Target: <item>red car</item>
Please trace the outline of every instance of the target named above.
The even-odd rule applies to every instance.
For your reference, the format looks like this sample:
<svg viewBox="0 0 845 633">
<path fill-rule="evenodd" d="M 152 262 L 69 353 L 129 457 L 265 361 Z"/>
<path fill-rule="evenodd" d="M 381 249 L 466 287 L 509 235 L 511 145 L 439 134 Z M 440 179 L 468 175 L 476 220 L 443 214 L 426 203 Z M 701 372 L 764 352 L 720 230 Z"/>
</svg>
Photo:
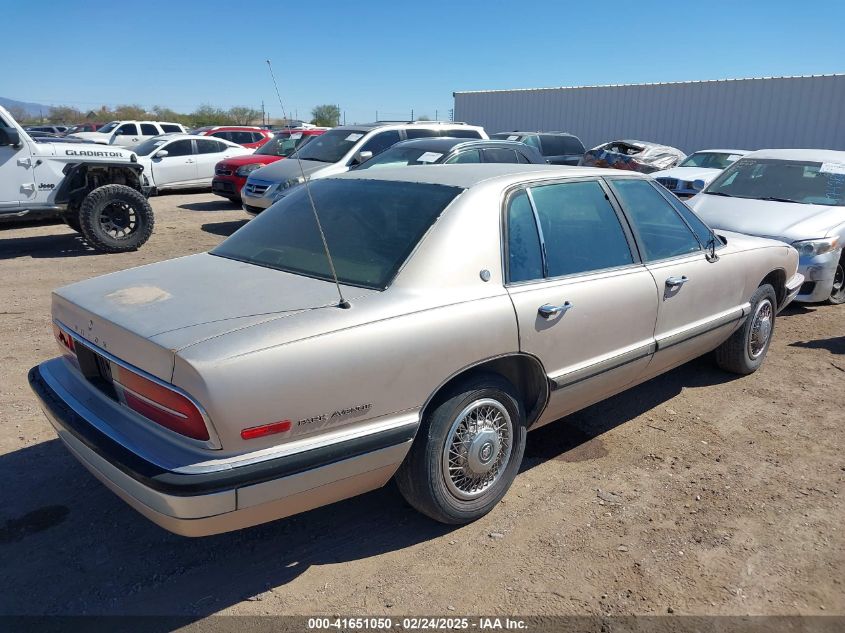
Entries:
<svg viewBox="0 0 845 633">
<path fill-rule="evenodd" d="M 229 158 L 217 163 L 212 184 L 212 192 L 240 204 L 240 193 L 247 180 L 249 173 L 263 166 L 288 157 L 297 149 L 314 137 L 324 133 L 327 128 L 315 128 L 313 129 L 295 129 L 288 131 L 276 132 L 274 138 L 264 145 L 254 153 L 249 155 Z"/>
<path fill-rule="evenodd" d="M 206 126 L 193 131 L 193 134 L 212 136 L 233 142 L 251 149 L 256 149 L 261 147 L 274 137 L 274 133 L 269 130 L 257 127 L 249 126 Z"/>
</svg>

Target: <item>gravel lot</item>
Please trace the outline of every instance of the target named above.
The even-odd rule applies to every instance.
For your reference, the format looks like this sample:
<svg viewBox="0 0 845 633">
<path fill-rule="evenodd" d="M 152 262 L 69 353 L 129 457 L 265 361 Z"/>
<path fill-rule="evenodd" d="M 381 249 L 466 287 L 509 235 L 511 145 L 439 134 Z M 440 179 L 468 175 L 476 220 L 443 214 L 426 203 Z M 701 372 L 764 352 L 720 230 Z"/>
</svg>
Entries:
<svg viewBox="0 0 845 633">
<path fill-rule="evenodd" d="M 406 506 L 393 486 L 302 515 L 236 533 L 192 540 L 165 533 L 124 504 L 85 471 L 59 443 L 27 386 L 27 369 L 55 354 L 49 323 L 49 291 L 70 282 L 210 248 L 245 222 L 245 214 L 220 199 L 206 193 L 153 198 L 158 223 L 151 241 L 137 253 L 110 256 L 93 253 L 63 224 L 0 225 L 0 483 L 0 614 L 184 614 L 201 618 L 213 614 L 649 614 L 845 614 L 845 539 L 843 413 L 845 402 L 845 306 L 794 307 L 778 319 L 773 346 L 761 371 L 742 379 L 721 372 L 705 357 L 530 435 L 523 471 L 497 510 L 474 524 L 454 529 L 433 523 Z"/>
</svg>

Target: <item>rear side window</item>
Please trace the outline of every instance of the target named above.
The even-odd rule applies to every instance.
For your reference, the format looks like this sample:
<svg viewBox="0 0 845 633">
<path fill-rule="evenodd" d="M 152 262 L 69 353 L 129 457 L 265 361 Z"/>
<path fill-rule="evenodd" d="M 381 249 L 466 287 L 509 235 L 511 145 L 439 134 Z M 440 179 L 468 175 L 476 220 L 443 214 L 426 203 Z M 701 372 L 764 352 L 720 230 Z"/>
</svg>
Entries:
<svg viewBox="0 0 845 633">
<path fill-rule="evenodd" d="M 260 133 L 258 132 L 252 132 L 251 135 L 253 144 L 254 143 L 255 143 L 263 141 L 265 137 Z"/>
<path fill-rule="evenodd" d="M 532 164 L 532 161 L 526 156 L 520 152 L 517 152 L 517 158 L 519 163 L 522 164 Z"/>
<path fill-rule="evenodd" d="M 444 137 L 461 138 L 467 138 L 478 139 L 482 138 L 479 132 L 475 129 L 455 128 L 443 129 L 440 135 Z"/>
<path fill-rule="evenodd" d="M 443 161 L 447 164 L 472 163 L 481 163 L 481 158 L 479 150 L 467 150 L 461 152 L 445 161 Z"/>
<path fill-rule="evenodd" d="M 148 136 L 155 136 L 159 135 L 159 132 L 155 125 L 151 124 L 147 124 L 141 123 L 141 135 Z"/>
<path fill-rule="evenodd" d="M 508 204 L 507 215 L 507 250 L 508 278 L 510 282 L 519 282 L 540 279 L 544 278 L 540 243 L 532 208 L 526 190 L 520 190 L 511 196 Z"/>
<path fill-rule="evenodd" d="M 485 162 L 492 163 L 517 163 L 518 161 L 517 156 L 515 151 L 511 149 L 499 148 L 485 148 L 483 152 Z"/>
<path fill-rule="evenodd" d="M 183 132 L 180 126 L 172 124 L 162 124 L 161 127 L 164 133 L 172 133 L 177 132 L 175 133 Z"/>
<path fill-rule="evenodd" d="M 693 253 L 700 250 L 700 245 L 695 236 L 673 207 L 649 181 L 641 179 L 609 179 L 611 184 L 635 230 L 646 261 L 654 261 Z"/>
<path fill-rule="evenodd" d="M 539 137 L 542 148 L 542 154 L 546 156 L 555 156 L 569 154 L 582 154 L 586 151 L 583 145 L 577 137 L 566 135 L 542 135 Z"/>
<path fill-rule="evenodd" d="M 209 139 L 196 139 L 198 153 L 203 154 L 216 153 L 225 151 L 229 146 L 221 142 Z"/>
<path fill-rule="evenodd" d="M 438 137 L 440 135 L 438 131 L 433 129 L 426 129 L 410 128 L 406 130 L 406 135 L 407 139 L 424 138 Z"/>
<path fill-rule="evenodd" d="M 382 152 L 395 144 L 401 140 L 400 137 L 399 131 L 395 130 L 389 130 L 377 134 L 365 143 L 360 151 L 371 151 L 374 156 Z"/>
<path fill-rule="evenodd" d="M 628 265 L 634 262 L 624 231 L 617 215 L 597 180 L 546 185 L 531 188 L 531 194 L 535 203 L 544 239 L 548 277 L 555 277 Z"/>
</svg>

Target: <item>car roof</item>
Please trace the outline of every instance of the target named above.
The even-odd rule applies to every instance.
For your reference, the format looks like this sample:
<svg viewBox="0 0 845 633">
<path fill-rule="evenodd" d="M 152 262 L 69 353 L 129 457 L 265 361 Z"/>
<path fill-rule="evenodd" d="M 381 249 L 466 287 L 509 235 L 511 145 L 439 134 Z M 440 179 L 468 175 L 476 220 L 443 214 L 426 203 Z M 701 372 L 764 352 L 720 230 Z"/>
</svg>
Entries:
<svg viewBox="0 0 845 633">
<path fill-rule="evenodd" d="M 210 138 L 205 135 L 182 133 L 172 132 L 174 133 L 165 133 L 152 138 L 163 139 L 168 141 L 177 140 L 188 140 L 192 139 L 199 140 L 211 140 L 228 144 L 237 147 L 241 147 L 241 146 L 225 139 L 217 138 Z"/>
<path fill-rule="evenodd" d="M 443 152 L 447 152 L 457 148 L 485 146 L 486 147 L 510 147 L 516 149 L 523 149 L 528 146 L 521 142 L 496 139 L 472 139 L 453 137 L 422 137 L 424 138 L 409 139 L 395 144 L 390 149 L 398 147 L 414 147 Z"/>
<path fill-rule="evenodd" d="M 423 128 L 449 128 L 451 127 L 463 129 L 480 129 L 480 126 L 473 126 L 462 122 L 440 121 L 378 121 L 369 123 L 338 126 L 331 129 L 336 130 L 366 132 L 376 129 L 386 127 L 403 128 L 412 128 L 416 127 Z"/>
<path fill-rule="evenodd" d="M 575 134 L 569 132 L 557 131 L 502 131 L 500 132 L 496 132 L 495 135 L 503 135 L 501 134 L 514 135 L 543 134 L 547 135 L 570 136 L 577 138 Z"/>
<path fill-rule="evenodd" d="M 495 163 L 475 163 L 477 164 L 433 165 L 391 167 L 375 170 L 353 170 L 330 178 L 343 179 L 362 179 L 437 184 L 466 188 L 470 188 L 483 182 L 497 180 L 507 183 L 528 180 L 527 176 L 536 175 L 542 178 L 571 178 L 603 176 L 628 176 L 645 178 L 644 175 L 633 172 L 600 168 L 531 164 Z"/>
<path fill-rule="evenodd" d="M 751 150 L 735 149 L 728 149 L 719 148 L 715 149 L 702 149 L 694 151 L 691 155 L 701 153 L 718 153 L 739 154 L 743 155 L 749 153 Z"/>
<path fill-rule="evenodd" d="M 783 160 L 792 160 L 814 162 L 836 162 L 845 163 L 845 151 L 841 151 L 822 149 L 765 149 L 751 152 L 745 155 L 746 158 L 772 159 Z"/>
</svg>

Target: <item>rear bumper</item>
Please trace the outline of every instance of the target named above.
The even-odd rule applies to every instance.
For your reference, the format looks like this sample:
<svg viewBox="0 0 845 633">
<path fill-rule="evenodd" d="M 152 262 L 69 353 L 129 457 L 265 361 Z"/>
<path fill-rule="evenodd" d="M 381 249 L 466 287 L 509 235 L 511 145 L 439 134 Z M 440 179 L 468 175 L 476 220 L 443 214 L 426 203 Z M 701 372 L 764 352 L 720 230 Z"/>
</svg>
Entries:
<svg viewBox="0 0 845 633">
<path fill-rule="evenodd" d="M 287 516 L 324 505 L 380 487 L 390 479 L 408 451 L 417 425 L 415 420 L 381 431 L 281 457 L 252 461 L 246 455 L 241 467 L 223 463 L 220 468 L 188 473 L 166 469 L 131 450 L 101 430 L 87 418 L 96 415 L 68 393 L 51 370 L 57 361 L 49 361 L 29 371 L 29 382 L 48 419 L 67 448 L 98 479 L 140 513 L 167 530 L 186 536 L 201 536 L 230 531 Z"/>
</svg>

